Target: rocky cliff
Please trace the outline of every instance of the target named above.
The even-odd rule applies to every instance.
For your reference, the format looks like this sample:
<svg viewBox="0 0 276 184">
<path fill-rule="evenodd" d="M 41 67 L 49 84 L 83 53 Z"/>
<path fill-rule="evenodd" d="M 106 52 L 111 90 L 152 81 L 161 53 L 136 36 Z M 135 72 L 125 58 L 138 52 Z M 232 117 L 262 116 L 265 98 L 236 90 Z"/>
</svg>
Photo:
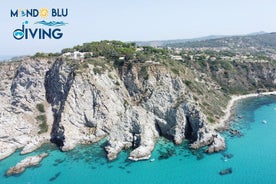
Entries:
<svg viewBox="0 0 276 184">
<path fill-rule="evenodd" d="M 22 153 L 30 152 L 47 142 L 55 143 L 62 151 L 72 150 L 77 144 L 86 144 L 96 142 L 106 137 L 108 142 L 105 148 L 109 160 L 115 159 L 118 153 L 123 149 L 132 149 L 129 158 L 133 160 L 139 160 L 149 158 L 154 147 L 156 140 L 161 136 L 165 137 L 180 145 L 184 139 L 189 140 L 192 149 L 196 149 L 208 145 L 207 152 L 219 151 L 225 149 L 224 139 L 211 126 L 223 115 L 229 96 L 223 92 L 218 82 L 203 72 L 192 68 L 185 68 L 185 75 L 177 75 L 166 66 L 154 63 L 141 64 L 127 63 L 122 64 L 118 68 L 108 63 L 98 65 L 91 63 L 83 63 L 56 58 L 25 58 L 17 62 L 1 64 L 0 103 L 0 159 L 9 155 L 17 149 L 22 148 Z M 265 76 L 270 78 L 269 85 L 275 88 L 275 68 L 268 68 L 270 74 Z M 261 78 L 263 74 L 259 73 L 254 79 Z"/>
</svg>

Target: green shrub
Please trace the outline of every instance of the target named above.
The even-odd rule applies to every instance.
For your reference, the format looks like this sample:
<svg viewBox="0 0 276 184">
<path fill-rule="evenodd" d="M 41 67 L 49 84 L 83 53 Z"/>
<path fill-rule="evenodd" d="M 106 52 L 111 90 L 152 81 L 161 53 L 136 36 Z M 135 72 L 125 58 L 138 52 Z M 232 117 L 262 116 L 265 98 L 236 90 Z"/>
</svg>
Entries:
<svg viewBox="0 0 276 184">
<path fill-rule="evenodd" d="M 223 61 L 225 62 L 221 62 L 222 69 L 223 68 L 226 70 L 231 70 L 233 68 L 232 64 L 228 61 Z"/>
<path fill-rule="evenodd" d="M 125 109 L 127 109 L 127 107 L 129 104 L 127 100 L 125 99 L 124 98 L 124 103 L 123 104 Z"/>
<path fill-rule="evenodd" d="M 94 67 L 93 70 L 94 74 L 98 74 L 101 75 L 104 71 L 103 70 L 105 69 L 98 67 Z"/>
<path fill-rule="evenodd" d="M 44 133 L 48 131 L 48 127 L 47 123 L 42 123 L 39 125 L 40 131 L 37 133 L 40 134 Z"/>
<path fill-rule="evenodd" d="M 175 68 L 172 68 L 171 70 L 174 74 L 179 75 L 179 70 Z"/>
<path fill-rule="evenodd" d="M 39 112 L 44 113 L 45 112 L 44 105 L 41 103 L 40 103 L 36 105 L 36 107 Z"/>
<path fill-rule="evenodd" d="M 40 130 L 39 130 L 38 134 L 44 133 L 48 131 L 47 119 L 45 115 L 40 115 L 36 117 L 36 120 L 41 122 L 39 125 Z"/>
<path fill-rule="evenodd" d="M 124 65 L 124 61 L 122 60 L 120 60 L 116 59 L 113 64 L 114 68 L 119 68 L 123 66 Z"/>
<path fill-rule="evenodd" d="M 147 66 L 142 66 L 140 70 L 138 76 L 140 77 L 138 78 L 143 78 L 144 80 L 148 80 L 149 77 L 147 69 Z"/>
<path fill-rule="evenodd" d="M 89 68 L 89 64 L 87 63 L 85 63 L 81 66 L 83 66 L 83 68 Z"/>
<path fill-rule="evenodd" d="M 199 100 L 199 98 L 195 96 L 193 96 L 194 100 L 197 101 Z"/>
<path fill-rule="evenodd" d="M 192 84 L 192 82 L 188 80 L 186 80 L 184 81 L 185 85 L 187 85 L 189 88 Z"/>
<path fill-rule="evenodd" d="M 41 122 L 46 122 L 46 116 L 44 115 L 40 115 L 36 117 L 36 121 L 37 120 Z"/>
<path fill-rule="evenodd" d="M 215 123 L 215 120 L 211 117 L 209 117 L 207 118 L 210 123 Z"/>
</svg>

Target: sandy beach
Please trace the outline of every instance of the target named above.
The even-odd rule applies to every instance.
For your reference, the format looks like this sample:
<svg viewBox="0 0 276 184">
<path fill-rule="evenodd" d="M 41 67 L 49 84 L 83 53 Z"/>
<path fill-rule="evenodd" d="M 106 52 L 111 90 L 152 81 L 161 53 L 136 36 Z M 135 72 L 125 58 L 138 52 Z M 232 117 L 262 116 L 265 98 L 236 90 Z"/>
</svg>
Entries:
<svg viewBox="0 0 276 184">
<path fill-rule="evenodd" d="M 235 104 L 240 100 L 247 98 L 253 97 L 257 97 L 265 95 L 276 95 L 276 91 L 272 91 L 274 92 L 269 92 L 255 93 L 243 95 L 234 95 L 232 96 L 230 101 L 229 101 L 227 106 L 225 110 L 224 109 L 225 115 L 219 120 L 218 124 L 217 124 L 212 127 L 219 130 L 227 128 L 229 124 L 228 124 L 231 119 L 233 109 L 235 108 Z"/>
</svg>

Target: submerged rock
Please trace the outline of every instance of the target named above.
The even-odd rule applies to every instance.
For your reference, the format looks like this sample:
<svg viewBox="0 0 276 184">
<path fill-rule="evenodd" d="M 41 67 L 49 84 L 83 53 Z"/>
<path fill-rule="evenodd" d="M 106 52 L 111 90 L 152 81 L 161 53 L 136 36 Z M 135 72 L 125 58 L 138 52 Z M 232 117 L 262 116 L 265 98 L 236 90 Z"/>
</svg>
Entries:
<svg viewBox="0 0 276 184">
<path fill-rule="evenodd" d="M 220 176 L 221 175 L 231 174 L 232 172 L 232 168 L 226 168 L 228 169 L 224 169 L 219 172 Z"/>
<path fill-rule="evenodd" d="M 52 177 L 48 180 L 50 181 L 54 181 L 55 180 L 60 176 L 61 172 L 56 173 L 53 177 Z"/>
<path fill-rule="evenodd" d="M 164 146 L 162 149 L 158 150 L 159 155 L 158 159 L 161 160 L 170 158 L 170 157 L 175 155 L 176 153 L 174 146 L 170 147 L 168 147 Z"/>
<path fill-rule="evenodd" d="M 229 159 L 230 159 L 235 155 L 228 153 L 224 153 L 222 154 L 224 158 Z"/>
<path fill-rule="evenodd" d="M 238 131 L 240 130 L 232 129 L 232 127 L 229 131 L 231 135 L 232 136 L 236 136 L 240 137 L 243 136 L 242 132 Z"/>
<path fill-rule="evenodd" d="M 198 153 L 196 156 L 197 160 L 200 160 L 204 158 L 204 154 L 202 153 Z"/>
</svg>

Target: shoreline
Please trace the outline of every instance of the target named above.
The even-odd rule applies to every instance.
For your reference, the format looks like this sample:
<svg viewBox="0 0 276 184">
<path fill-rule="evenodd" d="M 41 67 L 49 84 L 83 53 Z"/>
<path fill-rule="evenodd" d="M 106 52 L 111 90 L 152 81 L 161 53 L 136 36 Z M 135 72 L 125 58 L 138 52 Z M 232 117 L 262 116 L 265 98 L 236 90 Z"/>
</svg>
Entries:
<svg viewBox="0 0 276 184">
<path fill-rule="evenodd" d="M 240 100 L 247 99 L 245 98 L 258 97 L 272 95 L 276 96 L 276 90 L 271 92 L 254 93 L 243 95 L 232 95 L 230 100 L 229 100 L 227 105 L 225 109 L 224 110 L 224 116 L 219 119 L 218 123 L 214 124 L 209 124 L 211 128 L 219 132 L 228 129 L 231 121 L 234 115 L 233 111 L 236 107 L 236 103 Z M 21 148 L 21 154 L 23 155 L 34 151 L 38 149 L 44 144 L 49 142 L 49 140 L 45 139 L 45 136 L 43 139 L 39 141 L 34 144 L 28 144 L 22 147 L 16 147 L 18 146 L 10 147 L 12 148 L 6 150 L 6 152 L 1 152 L 0 150 L 0 161 L 6 159 L 19 149 Z"/>
<path fill-rule="evenodd" d="M 268 92 L 254 93 L 243 95 L 235 95 L 231 96 L 231 98 L 227 105 L 227 106 L 224 111 L 225 113 L 225 115 L 221 118 L 220 119 L 218 123 L 212 126 L 215 129 L 221 131 L 219 130 L 224 130 L 229 128 L 229 124 L 233 115 L 233 111 L 235 108 L 237 102 L 244 99 L 254 97 L 258 97 L 272 95 L 276 95 L 276 91 L 271 91 L 273 92 Z"/>
</svg>

